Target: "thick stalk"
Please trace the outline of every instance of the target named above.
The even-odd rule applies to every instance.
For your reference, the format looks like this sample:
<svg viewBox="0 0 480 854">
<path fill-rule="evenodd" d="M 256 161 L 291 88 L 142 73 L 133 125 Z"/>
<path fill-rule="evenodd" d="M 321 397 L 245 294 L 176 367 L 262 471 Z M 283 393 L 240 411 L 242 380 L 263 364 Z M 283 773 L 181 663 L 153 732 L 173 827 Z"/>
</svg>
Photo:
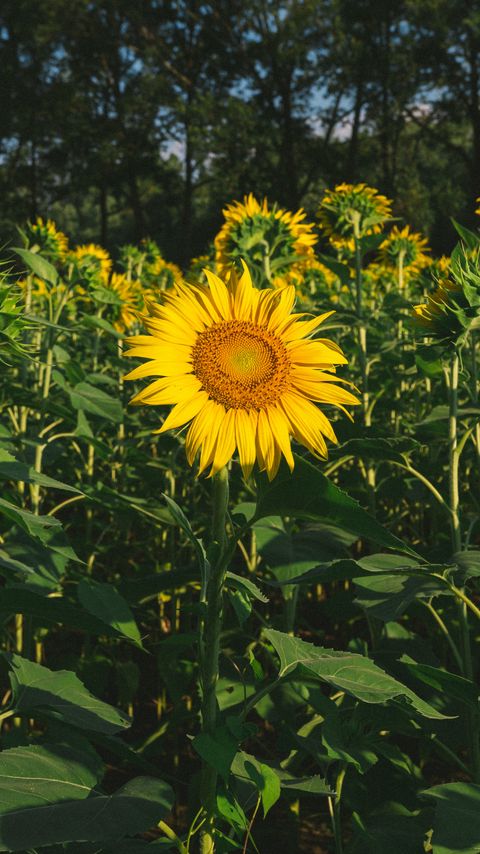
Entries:
<svg viewBox="0 0 480 854">
<path fill-rule="evenodd" d="M 458 351 L 454 351 L 451 360 L 449 382 L 449 433 L 448 437 L 449 445 L 449 500 L 451 512 L 451 528 L 452 550 L 454 554 L 461 550 L 461 533 L 459 511 L 459 497 L 458 458 L 457 447 L 458 443 L 457 428 L 458 396 L 459 362 Z"/>
<path fill-rule="evenodd" d="M 225 466 L 214 478 L 213 510 L 212 519 L 212 538 L 219 546 L 218 558 L 212 565 L 206 591 L 205 613 L 201 631 L 201 674 L 202 696 L 201 711 L 202 733 L 213 735 L 217 724 L 218 708 L 216 694 L 216 688 L 219 672 L 220 637 L 222 625 L 223 597 L 223 586 L 226 569 L 224 558 L 226 546 L 226 519 L 228 503 L 228 471 Z M 205 762 L 202 769 L 201 786 L 201 796 L 205 817 L 205 822 L 202 829 L 200 846 L 201 854 L 213 854 L 215 847 L 214 839 L 217 779 L 217 771 Z"/>
<path fill-rule="evenodd" d="M 369 404 L 367 330 L 363 315 L 362 296 L 362 254 L 358 224 L 354 223 L 355 232 L 354 236 L 355 250 L 355 294 L 358 329 L 359 353 L 361 377 L 361 397 L 363 422 L 366 427 L 371 427 L 371 412 Z M 375 468 L 371 465 L 367 465 L 366 472 L 367 489 L 370 511 L 375 512 L 375 497 L 376 477 Z"/>
<path fill-rule="evenodd" d="M 341 798 L 344 779 L 346 771 L 346 766 L 340 768 L 339 772 L 337 776 L 335 791 L 335 796 L 328 799 L 330 812 L 334 834 L 335 842 L 335 850 L 336 854 L 343 854 L 343 848 L 341 822 Z"/>
<path fill-rule="evenodd" d="M 474 330 L 470 335 L 471 357 L 471 373 L 472 391 L 473 405 L 478 406 L 479 401 L 478 378 L 477 355 L 477 336 Z M 477 457 L 477 462 L 480 468 L 480 420 L 477 420 L 475 428 L 475 441 Z"/>
<path fill-rule="evenodd" d="M 451 541 L 453 554 L 459 552 L 462 548 L 460 518 L 459 480 L 458 425 L 458 400 L 459 356 L 456 350 L 452 354 L 450 367 L 449 382 L 449 498 L 451 513 Z M 466 598 L 462 589 L 458 599 L 458 614 L 461 634 L 463 667 L 464 676 L 469 680 L 474 681 L 470 636 Z M 470 746 L 472 773 L 473 778 L 477 783 L 480 779 L 480 761 L 479 718 L 477 712 L 469 712 L 468 717 L 468 731 Z"/>
</svg>

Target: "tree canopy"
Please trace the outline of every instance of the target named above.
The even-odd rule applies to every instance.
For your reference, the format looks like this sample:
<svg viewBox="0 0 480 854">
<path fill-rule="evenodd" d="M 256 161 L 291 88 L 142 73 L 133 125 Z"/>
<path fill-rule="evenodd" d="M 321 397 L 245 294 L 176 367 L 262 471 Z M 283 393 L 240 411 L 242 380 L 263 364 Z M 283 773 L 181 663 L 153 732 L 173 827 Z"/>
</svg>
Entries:
<svg viewBox="0 0 480 854">
<path fill-rule="evenodd" d="M 455 239 L 448 216 L 469 221 L 480 192 L 480 10 L 464 0 L 169 0 L 4 0 L 0 21 L 1 104 L 0 179 L 0 215 L 4 243 L 14 234 L 15 223 L 41 216 L 53 216 L 64 230 L 112 246 L 129 239 L 153 238 L 179 263 L 204 250 L 218 226 L 222 206 L 252 190 L 293 209 L 302 204 L 313 215 L 324 187 L 343 180 L 366 181 L 397 200 L 395 214 L 426 230 L 437 251 L 449 250 Z"/>
</svg>

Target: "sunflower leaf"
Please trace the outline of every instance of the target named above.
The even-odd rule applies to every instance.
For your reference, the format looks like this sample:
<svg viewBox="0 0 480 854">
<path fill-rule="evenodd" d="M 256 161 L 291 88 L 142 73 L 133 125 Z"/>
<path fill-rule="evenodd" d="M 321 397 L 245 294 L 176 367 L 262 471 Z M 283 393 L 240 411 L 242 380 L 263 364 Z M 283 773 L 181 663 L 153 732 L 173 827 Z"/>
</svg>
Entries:
<svg viewBox="0 0 480 854">
<path fill-rule="evenodd" d="M 269 482 L 265 474 L 260 474 L 257 478 L 257 503 L 254 517 L 251 524 L 267 516 L 287 516 L 332 523 L 342 529 L 383 546 L 419 558 L 418 554 L 385 528 L 353 499 L 333 483 L 314 466 L 302 458 L 295 455 L 295 467 L 292 474 L 284 462 L 273 482 Z"/>
</svg>

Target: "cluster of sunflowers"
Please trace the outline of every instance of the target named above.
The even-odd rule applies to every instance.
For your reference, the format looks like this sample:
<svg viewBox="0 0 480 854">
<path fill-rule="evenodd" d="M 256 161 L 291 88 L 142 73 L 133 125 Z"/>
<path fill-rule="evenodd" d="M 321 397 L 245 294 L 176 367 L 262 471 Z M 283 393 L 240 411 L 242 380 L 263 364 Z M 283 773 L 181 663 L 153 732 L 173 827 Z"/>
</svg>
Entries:
<svg viewBox="0 0 480 854">
<path fill-rule="evenodd" d="M 456 341 L 477 316 L 480 304 L 479 239 L 469 232 L 468 245 L 449 258 L 432 259 L 426 238 L 406 227 L 393 224 L 391 201 L 366 184 L 341 184 L 325 192 L 318 211 L 318 232 L 302 208 L 295 213 L 250 195 L 225 207 L 223 224 L 207 254 L 193 260 L 187 273 L 165 260 L 153 240 L 121 247 L 116 268 L 107 250 L 93 243 L 70 248 L 68 238 L 49 220 L 29 224 L 23 233 L 26 248 L 56 267 L 56 279 L 33 274 L 20 282 L 29 308 L 36 301 L 97 314 L 120 334 L 139 331 L 142 323 L 149 333 L 129 337 L 130 354 L 149 360 L 132 371 L 128 378 L 156 377 L 155 381 L 137 394 L 133 402 L 175 406 L 158 432 L 189 424 L 186 440 L 187 455 L 191 463 L 201 449 L 200 470 L 218 471 L 237 449 L 246 475 L 256 461 L 273 477 L 283 456 L 292 467 L 289 436 L 294 436 L 317 456 L 326 456 L 325 438 L 336 441 L 331 424 L 315 404 L 323 403 L 343 408 L 358 402 L 352 393 L 333 383 L 335 366 L 346 361 L 337 343 L 324 339 L 306 340 L 332 312 L 328 311 L 311 321 L 291 312 L 296 299 L 302 308 L 334 303 L 356 312 L 358 324 L 365 324 L 365 312 L 373 310 L 391 290 L 401 297 L 405 308 L 424 290 L 434 290 L 413 309 L 414 322 L 422 334 L 444 341 Z M 315 254 L 320 237 L 331 253 Z M 58 310 L 49 317 L 59 319 Z"/>
<path fill-rule="evenodd" d="M 36 253 L 55 267 L 59 274 L 55 284 L 40 274 L 20 279 L 19 284 L 23 292 L 28 309 L 34 307 L 36 303 L 47 302 L 50 315 L 58 313 L 58 308 L 65 308 L 71 315 L 80 310 L 101 316 L 108 320 L 119 334 L 126 334 L 138 321 L 138 314 L 144 310 L 148 299 L 158 298 L 158 293 L 171 287 L 181 275 L 180 268 L 164 259 L 155 241 L 145 240 L 139 247 L 127 245 L 120 248 L 117 270 L 108 250 L 94 243 L 84 244 L 71 248 L 67 236 L 58 229 L 53 221 L 40 218 L 29 224 L 22 232 L 23 242 L 30 252 Z"/>
<path fill-rule="evenodd" d="M 190 282 L 205 282 L 204 268 L 209 268 L 223 278 L 244 259 L 247 263 L 256 288 L 294 286 L 301 302 L 307 307 L 326 301 L 335 304 L 354 305 L 355 256 L 360 252 L 365 300 L 372 308 L 388 292 L 396 287 L 408 299 L 410 286 L 422 282 L 422 272 L 435 265 L 430 257 L 426 239 L 408 227 L 400 228 L 394 225 L 386 235 L 385 228 L 391 221 L 391 201 L 365 184 L 340 184 L 332 190 L 326 190 L 318 210 L 318 223 L 308 222 L 304 209 L 291 212 L 265 199 L 259 201 L 252 194 L 227 206 L 223 212 L 224 222 L 207 253 L 192 260 L 183 278 Z M 55 264 L 62 274 L 54 288 L 39 275 L 20 281 L 28 306 L 35 300 L 61 300 L 72 313 L 79 308 L 96 311 L 111 321 L 115 329 L 122 334 L 131 329 L 149 300 L 155 300 L 160 292 L 170 290 L 183 275 L 178 266 L 165 260 L 157 244 L 148 238 L 138 246 L 126 245 L 120 248 L 116 265 L 105 248 L 93 243 L 83 244 L 70 249 L 68 238 L 50 221 L 39 218 L 22 231 L 25 246 Z M 317 252 L 320 237 L 331 248 L 325 253 Z"/>
</svg>

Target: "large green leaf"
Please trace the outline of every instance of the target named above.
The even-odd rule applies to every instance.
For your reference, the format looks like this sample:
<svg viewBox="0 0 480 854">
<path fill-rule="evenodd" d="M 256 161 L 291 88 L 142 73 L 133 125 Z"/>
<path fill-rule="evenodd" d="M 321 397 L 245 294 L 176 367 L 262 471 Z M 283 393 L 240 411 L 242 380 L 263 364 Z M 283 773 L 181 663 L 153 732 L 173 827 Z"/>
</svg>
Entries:
<svg viewBox="0 0 480 854">
<path fill-rule="evenodd" d="M 123 712 L 94 697 L 73 672 L 63 670 L 52 671 L 41 665 L 27 660 L 16 654 L 9 656 L 4 655 L 10 666 L 10 680 L 12 692 L 11 708 L 19 715 L 33 717 L 38 714 L 56 719 L 73 725 L 79 728 L 107 734 L 112 734 L 129 726 L 131 721 Z"/>
<path fill-rule="evenodd" d="M 54 371 L 53 376 L 56 383 L 68 393 L 72 407 L 76 410 L 84 411 L 103 418 L 114 423 L 120 423 L 123 418 L 123 410 L 121 402 L 118 398 L 113 397 L 90 383 L 82 381 L 73 386 L 68 383 L 59 371 Z"/>
<path fill-rule="evenodd" d="M 276 774 L 280 782 L 281 788 L 286 792 L 291 792 L 294 796 L 311 795 L 331 795 L 332 791 L 323 778 L 318 775 L 307 777 L 296 777 L 288 771 L 278 766 L 274 766 L 269 762 L 268 768 Z M 250 769 L 253 766 L 261 775 L 262 762 L 254 756 L 243 751 L 239 751 L 235 756 L 231 766 L 231 772 L 238 781 L 244 784 L 249 784 L 253 782 Z"/>
<path fill-rule="evenodd" d="M 54 266 L 39 254 L 33 252 L 24 248 L 14 247 L 14 250 L 21 258 L 33 273 L 50 284 L 55 285 L 58 280 L 58 273 Z"/>
<path fill-rule="evenodd" d="M 472 783 L 459 782 L 453 783 L 441 784 L 423 792 L 424 795 L 436 800 L 436 807 L 432 841 L 434 854 L 477 854 L 480 850 L 480 786 Z"/>
<path fill-rule="evenodd" d="M 390 700 L 399 699 L 407 700 L 415 710 L 425 717 L 440 719 L 446 718 L 408 688 L 381 669 L 370 659 L 358 654 L 319 647 L 275 630 L 268 629 L 263 633 L 273 645 L 280 659 L 279 677 L 284 678 L 297 671 L 300 679 L 302 673 L 310 677 L 317 678 L 367 703 L 385 703 Z"/>
<path fill-rule="evenodd" d="M 405 458 L 411 453 L 421 447 L 419 442 L 409 437 L 397 437 L 353 438 L 348 440 L 340 446 L 332 450 L 331 456 L 336 458 L 348 455 L 378 462 L 390 461 L 395 462 L 405 463 Z"/>
<path fill-rule="evenodd" d="M 23 809 L 15 809 L 0 816 L 0 851 L 14 852 L 67 842 L 102 841 L 111 843 L 124 837 L 146 831 L 155 826 L 170 811 L 173 801 L 173 793 L 169 785 L 155 778 L 140 777 L 132 780 L 111 796 L 97 794 L 82 800 L 74 800 Z"/>
<path fill-rule="evenodd" d="M 23 586 L 3 588 L 0 600 L 0 618 L 4 618 L 11 614 L 20 613 L 33 617 L 38 625 L 43 626 L 52 624 L 61 624 L 93 634 L 105 634 L 113 636 L 117 636 L 119 632 L 115 627 L 106 625 L 105 621 L 98 619 L 59 596 L 49 597 L 28 589 Z"/>
<path fill-rule="evenodd" d="M 18 747 L 3 751 L 0 755 L 0 816 L 13 811 L 53 803 L 87 798 L 102 776 L 104 765 L 92 755 L 81 752 L 69 747 L 54 745 L 36 745 L 25 747 Z"/>
<path fill-rule="evenodd" d="M 386 622 L 398 619 L 412 603 L 418 600 L 429 600 L 433 597 L 443 594 L 451 595 L 445 585 L 438 579 L 432 578 L 427 574 L 423 578 L 419 576 L 407 577 L 398 574 L 392 575 L 384 574 L 355 581 L 357 594 L 354 601 L 372 616 Z"/>
<path fill-rule="evenodd" d="M 123 597 L 112 584 L 94 582 L 89 579 L 82 579 L 79 584 L 77 590 L 78 599 L 85 609 L 99 620 L 111 627 L 120 634 L 132 641 L 138 646 L 142 647 L 141 636 L 133 615 L 127 603 Z"/>
<path fill-rule="evenodd" d="M 68 543 L 60 521 L 53 516 L 38 516 L 0 497 L 0 513 L 8 518 L 32 537 L 47 545 L 49 549 L 53 550 L 71 560 L 79 560 L 71 547 Z"/>
<path fill-rule="evenodd" d="M 27 465 L 18 460 L 6 450 L 0 448 L 0 478 L 10 480 L 28 483 L 35 483 L 47 488 L 53 488 L 78 494 L 82 494 L 80 490 L 41 473 L 35 471 L 32 466 Z"/>
<path fill-rule="evenodd" d="M 379 523 L 353 499 L 335 485 L 313 465 L 296 455 L 294 473 L 290 473 L 287 465 L 283 464 L 274 480 L 270 483 L 264 474 L 259 475 L 257 480 L 258 492 L 254 522 L 266 516 L 285 516 L 324 521 L 331 523 L 346 531 L 389 548 L 418 557 L 414 551 Z"/>
</svg>

